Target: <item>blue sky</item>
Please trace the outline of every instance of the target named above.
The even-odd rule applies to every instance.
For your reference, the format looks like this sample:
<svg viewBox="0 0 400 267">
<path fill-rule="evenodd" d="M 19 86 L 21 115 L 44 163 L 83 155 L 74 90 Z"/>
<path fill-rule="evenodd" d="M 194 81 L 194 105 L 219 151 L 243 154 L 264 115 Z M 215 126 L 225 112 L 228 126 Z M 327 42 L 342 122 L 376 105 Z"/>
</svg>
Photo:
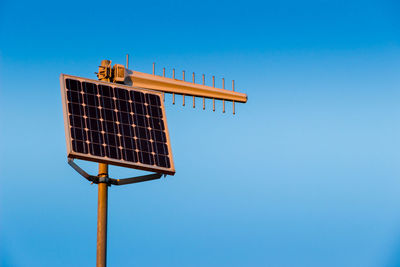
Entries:
<svg viewBox="0 0 400 267">
<path fill-rule="evenodd" d="M 184 1 L 70 2 L 40 1 L 0 1 L 0 266 L 90 266 L 95 264 L 97 187 L 86 182 L 67 164 L 59 81 L 59 75 L 63 73 L 92 78 L 101 60 L 110 59 L 115 63 L 125 64 L 125 54 L 131 54 L 130 68 L 150 73 L 154 61 L 159 75 L 163 66 L 170 76 L 173 67 L 177 71 L 196 72 L 198 78 L 205 72 L 209 85 L 211 74 L 216 76 L 218 86 L 223 76 L 228 83 L 235 78 L 237 90 L 248 94 L 248 104 L 237 104 L 237 114 L 233 117 L 230 104 L 225 114 L 221 114 L 221 104 L 217 103 L 217 111 L 213 113 L 209 101 L 205 112 L 199 106 L 192 110 L 190 102 L 183 108 L 179 96 L 176 105 L 167 96 L 166 109 L 176 170 L 176 176 L 146 183 L 109 188 L 109 219 L 108 266 L 400 266 L 400 142 L 399 74 L 400 68 L 400 5 L 395 1 L 212 1 L 192 2 Z M 119 178 L 143 174 L 135 170 L 111 167 L 110 176 Z M 80 162 L 89 172 L 96 173 L 96 164 Z"/>
</svg>

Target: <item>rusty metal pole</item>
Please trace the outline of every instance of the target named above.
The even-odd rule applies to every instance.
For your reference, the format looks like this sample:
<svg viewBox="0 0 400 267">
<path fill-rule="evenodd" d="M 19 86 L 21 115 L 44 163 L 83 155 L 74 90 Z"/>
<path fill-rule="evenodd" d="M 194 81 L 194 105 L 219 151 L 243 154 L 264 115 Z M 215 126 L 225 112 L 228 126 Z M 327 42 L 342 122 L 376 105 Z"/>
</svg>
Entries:
<svg viewBox="0 0 400 267">
<path fill-rule="evenodd" d="M 107 243 L 107 220 L 108 198 L 108 186 L 106 182 L 98 182 L 98 207 L 97 230 L 97 248 L 96 267 L 106 267 Z M 108 178 L 108 164 L 99 163 L 99 172 L 98 176 L 101 177 Z"/>
<path fill-rule="evenodd" d="M 108 199 L 108 186 L 107 182 L 108 174 L 108 164 L 99 163 L 99 171 L 98 176 L 100 180 L 98 184 L 98 207 L 97 230 L 97 240 L 96 263 L 96 267 L 106 267 L 107 243 L 107 221 Z M 104 77 L 99 77 L 99 80 L 106 81 L 110 81 L 111 77 L 111 61 L 108 61 L 109 65 L 108 68 L 110 69 L 105 73 L 109 74 Z M 128 56 L 127 54 L 126 67 L 128 67 Z M 99 67 L 99 74 L 101 69 Z M 102 63 L 103 66 L 103 60 Z"/>
</svg>

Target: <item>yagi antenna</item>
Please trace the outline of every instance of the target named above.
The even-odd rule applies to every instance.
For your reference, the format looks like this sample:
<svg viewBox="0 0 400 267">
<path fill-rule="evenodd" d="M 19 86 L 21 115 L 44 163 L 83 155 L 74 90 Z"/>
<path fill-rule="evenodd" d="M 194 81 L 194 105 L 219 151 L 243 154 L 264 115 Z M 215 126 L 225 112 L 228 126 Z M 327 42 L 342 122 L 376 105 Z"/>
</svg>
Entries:
<svg viewBox="0 0 400 267">
<path fill-rule="evenodd" d="M 182 105 L 185 106 L 185 96 L 193 96 L 193 108 L 195 108 L 195 97 L 203 97 L 203 109 L 205 109 L 205 98 L 212 99 L 213 105 L 213 111 L 215 111 L 215 100 L 222 100 L 222 112 L 225 113 L 225 101 L 231 101 L 233 106 L 233 114 L 235 114 L 235 102 L 243 103 L 247 103 L 247 96 L 246 94 L 235 91 L 235 84 L 232 80 L 232 90 L 225 89 L 225 78 L 222 78 L 222 88 L 216 88 L 215 83 L 215 76 L 212 76 L 212 86 L 205 85 L 205 74 L 202 75 L 202 84 L 197 84 L 195 81 L 195 73 L 192 74 L 192 81 L 186 81 L 185 76 L 186 72 L 182 70 L 182 81 L 175 78 L 175 68 L 172 69 L 172 78 L 167 78 L 165 68 L 163 68 L 162 76 L 156 75 L 155 64 L 153 62 L 152 70 L 152 74 L 149 74 L 133 70 L 126 68 L 122 65 L 116 63 L 111 69 L 111 61 L 103 59 L 102 64 L 99 68 L 98 79 L 106 80 L 124 84 L 129 86 L 148 89 L 162 92 L 164 102 L 165 100 L 165 94 L 172 94 L 172 104 L 175 104 L 175 95 L 182 95 Z M 128 61 L 125 65 L 128 66 Z"/>
</svg>

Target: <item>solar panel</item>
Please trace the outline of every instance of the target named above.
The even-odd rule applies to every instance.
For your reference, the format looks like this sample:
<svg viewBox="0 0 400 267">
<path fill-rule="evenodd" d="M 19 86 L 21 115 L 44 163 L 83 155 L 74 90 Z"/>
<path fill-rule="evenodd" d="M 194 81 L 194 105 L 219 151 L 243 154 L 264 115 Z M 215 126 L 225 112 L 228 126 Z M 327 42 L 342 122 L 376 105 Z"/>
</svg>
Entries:
<svg viewBox="0 0 400 267">
<path fill-rule="evenodd" d="M 83 78 L 62 74 L 60 78 L 68 157 L 151 171 L 173 175 L 175 171 L 172 156 L 163 102 L 161 97 L 161 93 L 153 91 Z"/>
</svg>

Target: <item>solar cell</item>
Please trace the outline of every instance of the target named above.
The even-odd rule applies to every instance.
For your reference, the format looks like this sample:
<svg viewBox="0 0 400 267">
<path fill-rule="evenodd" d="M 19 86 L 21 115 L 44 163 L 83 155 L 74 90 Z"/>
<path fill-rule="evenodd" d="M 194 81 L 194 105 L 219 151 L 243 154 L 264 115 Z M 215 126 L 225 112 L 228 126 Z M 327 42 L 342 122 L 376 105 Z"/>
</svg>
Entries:
<svg viewBox="0 0 400 267">
<path fill-rule="evenodd" d="M 175 174 L 172 157 L 163 103 L 160 93 L 122 85 L 102 82 L 68 75 L 61 75 L 61 86 L 63 101 L 68 153 L 68 157 L 94 161 L 168 174 Z"/>
</svg>

